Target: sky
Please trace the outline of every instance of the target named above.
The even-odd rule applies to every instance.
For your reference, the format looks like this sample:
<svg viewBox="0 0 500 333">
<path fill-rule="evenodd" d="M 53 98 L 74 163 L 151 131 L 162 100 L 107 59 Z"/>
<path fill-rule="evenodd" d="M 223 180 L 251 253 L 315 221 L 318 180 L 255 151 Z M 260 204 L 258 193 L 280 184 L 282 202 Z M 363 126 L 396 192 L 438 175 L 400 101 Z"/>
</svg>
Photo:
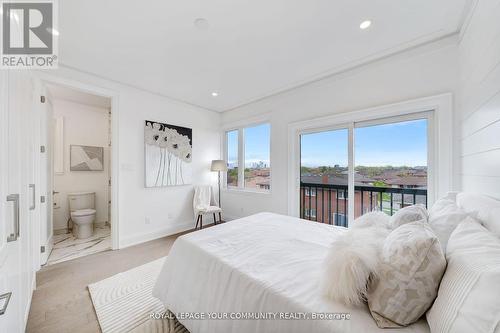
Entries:
<svg viewBox="0 0 500 333">
<path fill-rule="evenodd" d="M 262 161 L 269 166 L 270 164 L 270 124 L 263 124 L 258 126 L 245 128 L 244 130 L 245 144 L 245 166 L 251 166 L 255 163 Z M 238 135 L 237 131 L 228 132 L 228 164 L 233 165 L 237 164 L 238 144 Z"/>
<path fill-rule="evenodd" d="M 382 125 L 355 128 L 355 164 L 366 166 L 427 166 L 427 120 L 423 119 Z M 320 166 L 333 166 L 337 164 L 341 166 L 347 166 L 348 154 L 348 129 L 307 134 L 301 135 L 301 162 L 303 166 L 313 167 Z M 262 161 L 269 165 L 270 147 L 270 124 L 265 124 L 254 127 L 244 129 L 245 140 L 245 163 L 247 167 L 257 162 Z M 237 165 L 238 143 L 238 131 L 228 132 L 228 161 L 230 165 Z"/>
<path fill-rule="evenodd" d="M 384 166 L 388 165 L 397 166 L 427 166 L 427 120 L 423 119 L 382 125 L 355 128 L 355 165 L 360 166 Z M 333 166 L 337 164 L 341 166 L 347 166 L 348 154 L 348 129 L 301 135 L 301 162 L 303 166 L 313 167 L 318 166 Z"/>
</svg>

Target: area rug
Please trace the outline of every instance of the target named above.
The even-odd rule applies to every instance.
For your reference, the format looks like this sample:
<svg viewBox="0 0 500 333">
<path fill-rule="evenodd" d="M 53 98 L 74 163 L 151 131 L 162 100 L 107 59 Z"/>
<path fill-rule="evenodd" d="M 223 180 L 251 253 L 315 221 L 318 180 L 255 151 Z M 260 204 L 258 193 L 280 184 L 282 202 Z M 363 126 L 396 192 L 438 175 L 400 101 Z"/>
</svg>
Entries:
<svg viewBox="0 0 500 333">
<path fill-rule="evenodd" d="M 140 333 L 190 333 L 172 316 L 164 316 L 165 319 L 150 319 L 150 313 L 166 313 L 163 304 L 157 299 L 152 296 L 152 291 L 157 278 L 164 263 L 165 257 L 118 274 L 88 286 L 91 297 L 101 329 L 103 333 L 121 333 L 125 332 Z"/>
</svg>

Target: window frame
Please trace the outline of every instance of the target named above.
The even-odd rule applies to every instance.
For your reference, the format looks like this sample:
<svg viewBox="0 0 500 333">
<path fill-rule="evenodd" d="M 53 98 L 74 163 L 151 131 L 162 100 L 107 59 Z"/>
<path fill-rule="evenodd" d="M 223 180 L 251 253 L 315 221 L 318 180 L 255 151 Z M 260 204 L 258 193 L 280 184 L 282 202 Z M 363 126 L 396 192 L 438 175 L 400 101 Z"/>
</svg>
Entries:
<svg viewBox="0 0 500 333">
<path fill-rule="evenodd" d="M 382 118 L 403 117 L 420 113 L 428 113 L 430 118 L 428 125 L 428 205 L 432 206 L 436 199 L 453 190 L 456 185 L 457 173 L 454 163 L 457 157 L 454 147 L 453 138 L 453 98 L 451 92 L 438 95 L 431 96 L 359 110 L 339 113 L 322 117 L 299 121 L 288 124 L 288 139 L 289 143 L 288 152 L 288 214 L 292 216 L 300 216 L 299 200 L 300 186 L 300 134 L 312 131 L 320 131 L 324 128 L 341 127 L 354 131 L 354 123 L 362 123 L 366 121 L 375 121 Z M 349 200 L 348 211 L 350 221 L 354 220 L 354 200 Z M 354 180 L 352 176 L 349 185 L 349 199 L 354 199 Z M 349 164 L 354 169 L 353 152 L 351 148 Z M 353 147 L 353 135 L 349 132 L 349 146 Z M 348 171 L 353 175 L 353 170 Z"/>
<path fill-rule="evenodd" d="M 238 155 L 237 159 L 238 165 L 238 171 L 237 186 L 232 186 L 228 185 L 227 180 L 227 172 L 224 172 L 223 177 L 223 188 L 226 189 L 237 189 L 240 187 L 241 183 L 240 184 L 241 178 L 240 169 L 241 169 L 240 165 L 241 161 L 240 151 L 241 135 L 240 130 L 236 128 L 237 129 L 228 129 L 224 131 L 224 159 L 227 165 L 228 163 L 228 133 L 236 131 L 238 132 L 237 138 L 238 140 Z"/>
<path fill-rule="evenodd" d="M 223 148 L 224 158 L 227 162 L 228 152 L 228 145 L 227 134 L 234 131 L 238 131 L 238 186 L 228 186 L 227 181 L 227 173 L 224 173 L 223 182 L 224 180 L 223 189 L 226 191 L 245 192 L 266 194 L 270 194 L 272 190 L 272 153 L 271 149 L 272 135 L 272 126 L 269 120 L 260 121 L 249 123 L 239 126 L 225 128 L 223 132 L 224 137 L 223 142 Z M 270 183 L 270 189 L 254 188 L 249 188 L 245 186 L 245 129 L 260 126 L 263 125 L 269 125 L 269 167 L 270 173 L 269 177 Z"/>
</svg>

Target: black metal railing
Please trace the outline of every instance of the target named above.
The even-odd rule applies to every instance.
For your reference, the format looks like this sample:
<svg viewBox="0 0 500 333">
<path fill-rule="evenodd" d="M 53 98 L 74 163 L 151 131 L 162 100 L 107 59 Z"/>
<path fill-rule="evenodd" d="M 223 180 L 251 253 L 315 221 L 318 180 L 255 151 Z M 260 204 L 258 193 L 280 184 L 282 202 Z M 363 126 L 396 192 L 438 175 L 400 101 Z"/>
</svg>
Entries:
<svg viewBox="0 0 500 333">
<path fill-rule="evenodd" d="M 325 184 L 305 183 L 301 182 L 300 191 L 300 212 L 301 218 L 323 223 L 325 223 L 347 227 L 348 223 L 348 185 Z M 427 189 L 399 188 L 395 188 L 368 186 L 355 186 L 355 198 L 354 209 L 355 217 L 361 216 L 365 213 L 372 211 L 383 211 L 392 216 L 398 210 L 406 206 L 416 204 L 423 204 L 427 207 Z"/>
</svg>

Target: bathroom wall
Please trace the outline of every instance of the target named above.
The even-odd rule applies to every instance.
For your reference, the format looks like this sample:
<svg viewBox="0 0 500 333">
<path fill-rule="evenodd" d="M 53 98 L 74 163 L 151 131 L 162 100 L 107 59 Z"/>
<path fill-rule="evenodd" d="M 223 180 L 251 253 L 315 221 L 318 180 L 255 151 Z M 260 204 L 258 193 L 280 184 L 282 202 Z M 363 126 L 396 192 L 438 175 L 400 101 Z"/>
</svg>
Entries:
<svg viewBox="0 0 500 333">
<path fill-rule="evenodd" d="M 54 214 L 54 230 L 66 229 L 69 213 L 68 193 L 86 191 L 96 192 L 96 223 L 103 223 L 108 221 L 108 204 L 109 158 L 110 154 L 109 143 L 109 117 L 107 108 L 91 106 L 58 99 L 52 100 L 54 118 L 63 117 L 63 174 L 54 174 L 54 190 L 59 192 L 54 198 L 55 205 Z M 104 171 L 70 171 L 70 145 L 83 145 L 104 147 Z"/>
</svg>

